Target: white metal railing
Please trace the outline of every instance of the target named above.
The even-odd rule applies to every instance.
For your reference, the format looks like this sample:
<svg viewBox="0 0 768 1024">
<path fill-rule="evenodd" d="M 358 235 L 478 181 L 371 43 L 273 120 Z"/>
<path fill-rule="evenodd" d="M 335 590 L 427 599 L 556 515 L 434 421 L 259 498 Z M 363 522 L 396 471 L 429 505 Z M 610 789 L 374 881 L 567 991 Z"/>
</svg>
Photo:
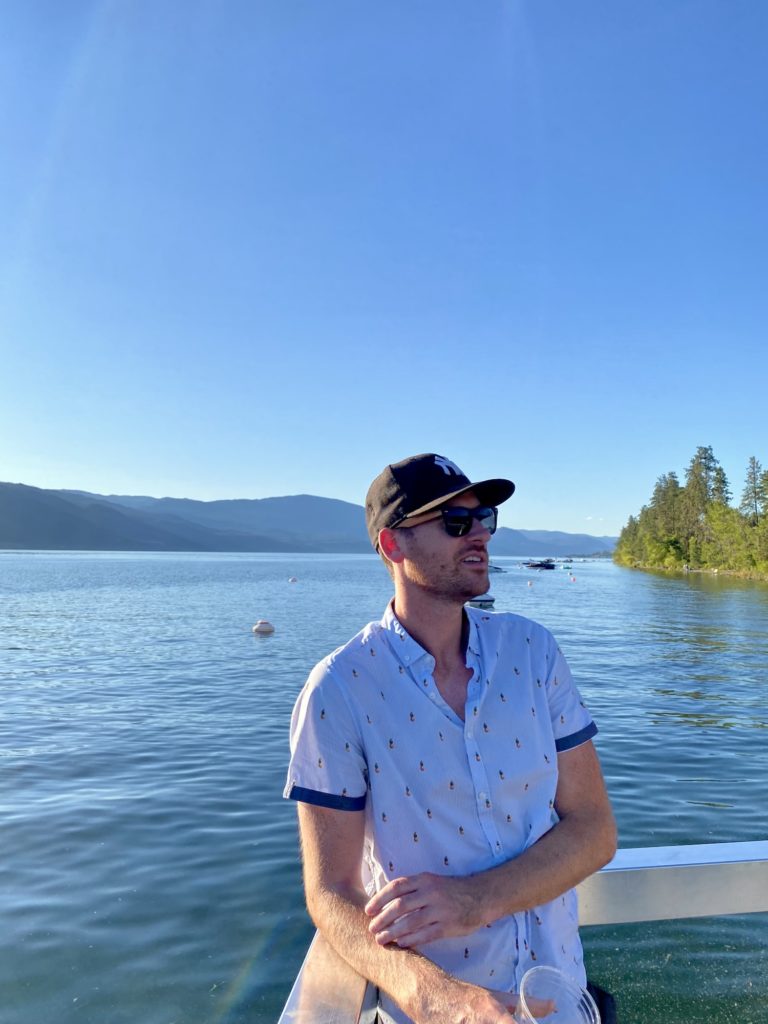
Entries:
<svg viewBox="0 0 768 1024">
<path fill-rule="evenodd" d="M 377 989 L 358 974 L 333 950 L 320 933 L 316 932 L 279 1020 L 279 1024 L 355 1024 L 373 1020 L 376 1013 Z"/>
<path fill-rule="evenodd" d="M 618 850 L 611 862 L 578 886 L 580 925 L 608 924 L 749 913 L 768 910 L 768 841 L 745 842 Z"/>
<path fill-rule="evenodd" d="M 768 911 L 768 841 L 746 842 L 618 850 L 612 862 L 577 886 L 581 925 L 611 924 Z M 365 981 L 316 933 L 278 1023 L 285 1024 L 368 1024 L 376 1012 L 376 989 Z"/>
</svg>

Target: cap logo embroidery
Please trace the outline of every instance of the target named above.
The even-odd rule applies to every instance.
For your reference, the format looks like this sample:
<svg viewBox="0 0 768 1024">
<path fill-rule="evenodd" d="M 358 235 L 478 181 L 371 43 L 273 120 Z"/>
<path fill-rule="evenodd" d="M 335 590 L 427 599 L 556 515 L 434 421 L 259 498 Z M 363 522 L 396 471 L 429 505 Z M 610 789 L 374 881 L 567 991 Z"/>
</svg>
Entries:
<svg viewBox="0 0 768 1024">
<path fill-rule="evenodd" d="M 440 467 L 446 475 L 450 476 L 452 473 L 458 476 L 462 476 L 464 475 L 460 469 L 453 462 L 442 456 L 435 456 L 435 465 Z"/>
</svg>

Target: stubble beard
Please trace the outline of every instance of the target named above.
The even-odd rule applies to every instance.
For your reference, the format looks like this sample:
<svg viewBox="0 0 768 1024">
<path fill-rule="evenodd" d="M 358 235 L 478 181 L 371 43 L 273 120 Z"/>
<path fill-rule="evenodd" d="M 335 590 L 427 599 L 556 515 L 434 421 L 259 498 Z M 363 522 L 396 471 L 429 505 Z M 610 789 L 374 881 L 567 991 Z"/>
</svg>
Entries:
<svg viewBox="0 0 768 1024">
<path fill-rule="evenodd" d="M 452 567 L 445 565 L 440 571 L 428 576 L 417 568 L 411 573 L 411 581 L 417 586 L 439 600 L 452 604 L 462 604 L 487 592 L 490 585 L 487 569 L 482 575 L 472 571 L 462 572 L 461 566 Z"/>
</svg>

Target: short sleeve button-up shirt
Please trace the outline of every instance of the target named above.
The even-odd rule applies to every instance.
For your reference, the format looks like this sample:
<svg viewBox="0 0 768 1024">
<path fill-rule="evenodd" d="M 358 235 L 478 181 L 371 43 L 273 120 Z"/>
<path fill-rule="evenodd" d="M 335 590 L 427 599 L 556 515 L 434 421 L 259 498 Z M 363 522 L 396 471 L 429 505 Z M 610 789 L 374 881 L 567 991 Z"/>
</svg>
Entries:
<svg viewBox="0 0 768 1024">
<path fill-rule="evenodd" d="M 315 667 L 297 701 L 291 723 L 291 759 L 284 796 L 322 806 L 366 813 L 362 879 L 370 895 L 395 877 L 427 871 L 461 876 L 482 871 L 519 855 L 556 823 L 557 754 L 587 741 L 598 731 L 574 684 L 566 662 L 551 634 L 543 626 L 513 614 L 491 614 L 467 607 L 469 631 L 465 665 L 473 672 L 467 688 L 464 722 L 444 701 L 433 679 L 434 659 L 404 629 L 389 606 L 381 622 L 373 623 Z M 552 964 L 585 983 L 575 893 L 569 892 L 545 905 L 500 919 L 470 935 L 432 942 L 420 948 L 423 954 L 463 980 L 502 990 L 515 990 L 524 971 L 534 963 Z M 391 1016 L 407 1019 L 392 1006 Z"/>
</svg>

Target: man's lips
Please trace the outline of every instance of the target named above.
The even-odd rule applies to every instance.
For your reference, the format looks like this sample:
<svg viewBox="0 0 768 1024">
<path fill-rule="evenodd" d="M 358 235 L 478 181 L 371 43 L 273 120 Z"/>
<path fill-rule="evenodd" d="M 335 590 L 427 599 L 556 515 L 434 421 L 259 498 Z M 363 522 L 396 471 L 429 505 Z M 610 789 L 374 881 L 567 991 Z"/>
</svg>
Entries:
<svg viewBox="0 0 768 1024">
<path fill-rule="evenodd" d="M 486 552 L 474 551 L 462 557 L 461 563 L 482 568 L 487 567 L 488 557 Z"/>
</svg>

